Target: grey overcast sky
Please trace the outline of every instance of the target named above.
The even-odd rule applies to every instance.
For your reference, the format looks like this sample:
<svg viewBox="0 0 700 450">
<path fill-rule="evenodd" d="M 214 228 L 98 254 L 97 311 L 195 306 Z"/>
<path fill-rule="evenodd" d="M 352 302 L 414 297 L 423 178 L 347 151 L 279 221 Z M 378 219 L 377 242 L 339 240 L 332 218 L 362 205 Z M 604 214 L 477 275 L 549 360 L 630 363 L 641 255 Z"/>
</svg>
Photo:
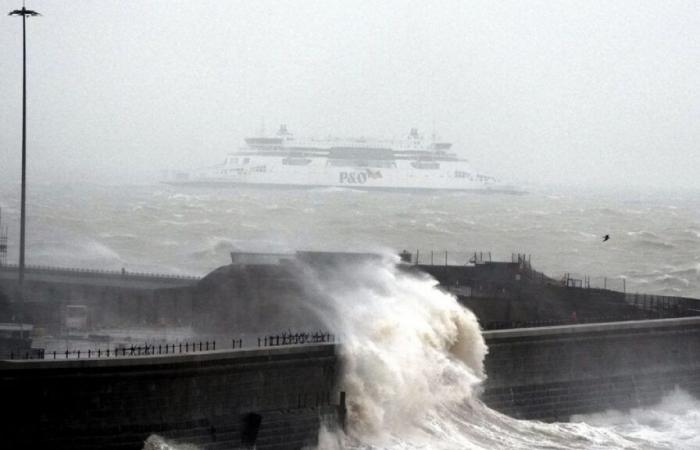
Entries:
<svg viewBox="0 0 700 450">
<path fill-rule="evenodd" d="M 700 2 L 696 0 L 510 1 L 267 1 L 29 0 L 27 5 L 44 15 L 28 20 L 30 168 L 32 180 L 142 181 L 156 178 L 161 169 L 187 168 L 216 163 L 265 123 L 269 132 L 282 122 L 300 136 L 344 136 L 401 137 L 414 125 L 428 135 L 434 129 L 480 170 L 510 181 L 562 184 L 700 187 Z M 0 16 L 0 182 L 15 182 L 19 179 L 21 88 L 21 18 Z M 5 12 L 21 6 L 21 1 L 0 0 Z"/>
</svg>

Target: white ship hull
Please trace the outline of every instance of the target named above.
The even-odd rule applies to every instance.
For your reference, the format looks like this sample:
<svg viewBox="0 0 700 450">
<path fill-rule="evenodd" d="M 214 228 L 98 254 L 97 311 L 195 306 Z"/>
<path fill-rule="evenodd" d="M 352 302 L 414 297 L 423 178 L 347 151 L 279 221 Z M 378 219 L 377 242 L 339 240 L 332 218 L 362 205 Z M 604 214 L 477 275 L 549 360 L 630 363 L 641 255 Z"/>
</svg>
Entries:
<svg viewBox="0 0 700 450">
<path fill-rule="evenodd" d="M 179 173 L 167 180 L 168 184 L 200 186 L 237 186 L 244 185 L 270 187 L 287 187 L 306 188 L 332 187 L 370 190 L 429 190 L 517 192 L 514 188 L 498 183 L 494 178 L 480 174 L 473 170 L 467 161 L 445 151 L 426 149 L 419 141 L 397 148 L 371 146 L 366 143 L 345 143 L 341 146 L 336 142 L 296 142 L 285 134 L 285 138 L 251 138 L 247 140 L 249 146 L 230 154 L 222 164 L 188 173 Z"/>
</svg>

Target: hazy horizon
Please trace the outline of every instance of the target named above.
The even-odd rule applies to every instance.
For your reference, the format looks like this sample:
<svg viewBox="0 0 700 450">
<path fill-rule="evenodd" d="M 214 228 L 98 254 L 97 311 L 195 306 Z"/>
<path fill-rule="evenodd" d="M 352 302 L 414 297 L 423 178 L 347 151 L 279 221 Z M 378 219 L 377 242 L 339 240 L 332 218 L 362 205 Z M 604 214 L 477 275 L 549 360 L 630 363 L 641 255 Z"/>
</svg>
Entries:
<svg viewBox="0 0 700 450">
<path fill-rule="evenodd" d="M 634 3 L 630 1 L 575 3 L 527 2 L 440 2 L 439 7 L 426 2 L 307 2 L 291 5 L 281 2 L 64 2 L 30 1 L 27 6 L 44 14 L 28 20 L 29 142 L 30 181 L 148 182 L 165 169 L 185 169 L 215 164 L 264 124 L 270 134 L 283 122 L 298 136 L 365 136 L 400 139 L 414 126 L 427 136 L 435 132 L 480 171 L 514 183 L 600 187 L 615 186 L 700 188 L 698 143 L 700 108 L 697 80 L 700 73 L 700 7 L 694 2 Z M 21 19 L 4 16 L 0 33 L 5 58 L 0 59 L 0 98 L 0 179 L 11 184 L 19 179 L 21 116 Z M 2 1 L 6 12 L 21 6 L 19 1 Z"/>
</svg>

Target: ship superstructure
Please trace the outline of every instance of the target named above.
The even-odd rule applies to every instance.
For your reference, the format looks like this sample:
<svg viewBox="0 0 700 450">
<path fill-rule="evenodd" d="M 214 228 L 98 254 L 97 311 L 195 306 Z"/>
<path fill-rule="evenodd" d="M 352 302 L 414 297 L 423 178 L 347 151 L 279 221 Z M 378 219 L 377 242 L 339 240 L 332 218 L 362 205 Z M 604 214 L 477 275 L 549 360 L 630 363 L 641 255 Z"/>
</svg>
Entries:
<svg viewBox="0 0 700 450">
<path fill-rule="evenodd" d="M 286 187 L 345 187 L 365 189 L 402 190 L 514 190 L 500 184 L 492 177 L 476 172 L 466 160 L 451 152 L 452 143 L 425 140 L 414 127 L 402 141 L 382 141 L 361 139 L 298 139 L 290 133 L 285 125 L 281 125 L 275 136 L 246 138 L 243 148 L 229 154 L 221 164 L 188 173 L 178 173 L 170 182 L 176 184 L 209 185 L 260 185 Z"/>
</svg>

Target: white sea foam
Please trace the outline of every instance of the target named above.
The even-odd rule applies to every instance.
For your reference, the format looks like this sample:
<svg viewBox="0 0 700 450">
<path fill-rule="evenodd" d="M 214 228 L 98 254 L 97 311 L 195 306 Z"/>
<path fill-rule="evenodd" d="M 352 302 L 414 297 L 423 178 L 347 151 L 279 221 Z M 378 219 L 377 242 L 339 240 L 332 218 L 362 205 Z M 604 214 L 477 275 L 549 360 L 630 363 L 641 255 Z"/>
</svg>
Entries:
<svg viewBox="0 0 700 450">
<path fill-rule="evenodd" d="M 195 445 L 185 444 L 174 444 L 165 439 L 160 436 L 156 435 L 152 435 L 145 441 L 144 445 L 143 450 L 199 450 L 199 447 Z"/>
<path fill-rule="evenodd" d="M 612 410 L 596 414 L 572 416 L 571 420 L 577 422 L 583 422 L 618 433 L 652 442 L 657 446 L 664 448 L 677 449 L 700 449 L 700 401 L 678 388 L 665 396 L 659 404 L 652 407 L 636 408 L 628 412 L 616 411 Z"/>
<path fill-rule="evenodd" d="M 347 434 L 337 431 L 321 430 L 318 449 L 389 449 L 394 450 L 427 449 L 445 450 L 470 449 L 641 449 L 692 448 L 700 437 L 697 424 L 700 408 L 697 401 L 687 397 L 685 407 L 671 409 L 667 400 L 659 406 L 665 421 L 659 423 L 649 420 L 635 427 L 641 412 L 617 413 L 623 426 L 606 422 L 598 416 L 578 416 L 575 423 L 546 423 L 513 419 L 490 409 L 478 399 L 477 391 L 484 376 L 482 363 L 486 348 L 473 314 L 460 306 L 453 297 L 437 289 L 436 282 L 427 277 L 410 274 L 396 269 L 391 262 L 369 263 L 331 275 L 325 272 L 314 280 L 318 289 L 329 293 L 333 307 L 328 316 L 332 326 L 342 330 L 343 342 L 342 356 L 343 364 L 342 388 L 348 393 L 348 421 Z M 653 415 L 654 408 L 643 410 Z"/>
</svg>

